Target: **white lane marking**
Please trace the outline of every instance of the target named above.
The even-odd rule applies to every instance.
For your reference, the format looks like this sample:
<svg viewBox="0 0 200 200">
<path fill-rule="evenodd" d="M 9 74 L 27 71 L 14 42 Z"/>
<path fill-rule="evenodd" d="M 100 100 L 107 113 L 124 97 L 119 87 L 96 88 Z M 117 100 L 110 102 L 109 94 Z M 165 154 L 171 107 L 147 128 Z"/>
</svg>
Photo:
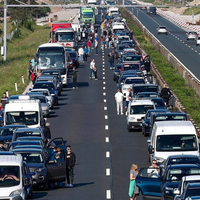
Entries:
<svg viewBox="0 0 200 200">
<path fill-rule="evenodd" d="M 105 75 L 105 72 L 102 72 L 103 75 Z"/>
<path fill-rule="evenodd" d="M 105 65 L 105 62 L 102 63 Z"/>
<path fill-rule="evenodd" d="M 107 142 L 109 142 L 109 137 L 106 137 L 105 140 Z"/>
<path fill-rule="evenodd" d="M 105 67 L 105 65 L 101 66 L 104 67 Z"/>
<path fill-rule="evenodd" d="M 103 68 L 103 71 L 105 71 L 105 68 Z"/>
<path fill-rule="evenodd" d="M 110 176 L 110 168 L 107 168 L 106 171 L 106 176 Z"/>
<path fill-rule="evenodd" d="M 106 98 L 105 100 L 104 98 L 104 102 L 107 102 Z"/>
<path fill-rule="evenodd" d="M 109 129 L 108 125 L 105 125 L 105 130 L 108 130 Z"/>
<path fill-rule="evenodd" d="M 105 119 L 108 119 L 108 117 L 109 116 L 105 115 Z"/>
<path fill-rule="evenodd" d="M 106 94 L 107 93 L 103 93 L 104 97 Z"/>
<path fill-rule="evenodd" d="M 103 84 L 106 84 L 106 82 L 103 82 Z"/>
<path fill-rule="evenodd" d="M 105 77 L 102 78 L 105 79 Z"/>
<path fill-rule="evenodd" d="M 107 87 L 103 87 L 103 90 L 107 89 L 105 88 Z"/>
<path fill-rule="evenodd" d="M 108 150 L 106 153 L 106 158 L 109 158 L 110 156 L 110 152 Z"/>
<path fill-rule="evenodd" d="M 107 110 L 107 107 L 104 107 L 104 110 Z"/>
<path fill-rule="evenodd" d="M 111 199 L 111 191 L 110 190 L 106 190 L 106 199 Z"/>
</svg>

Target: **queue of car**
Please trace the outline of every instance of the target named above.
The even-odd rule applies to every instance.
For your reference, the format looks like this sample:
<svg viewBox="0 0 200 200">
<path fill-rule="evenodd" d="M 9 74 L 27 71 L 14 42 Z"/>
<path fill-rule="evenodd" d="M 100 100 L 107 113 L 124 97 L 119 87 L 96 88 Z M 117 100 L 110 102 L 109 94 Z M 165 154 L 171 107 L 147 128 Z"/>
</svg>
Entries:
<svg viewBox="0 0 200 200">
<path fill-rule="evenodd" d="M 117 88 L 120 88 L 123 94 L 125 99 L 128 93 L 128 89 L 131 88 L 132 92 L 132 99 L 129 103 L 126 113 L 127 130 L 131 132 L 135 130 L 142 130 L 142 134 L 150 137 L 147 141 L 147 150 L 150 162 L 156 161 L 157 167 L 151 166 L 140 169 L 136 179 L 136 184 L 139 188 L 142 195 L 143 199 L 158 199 L 167 200 L 172 199 L 179 200 L 200 199 L 200 177 L 199 144 L 197 134 L 194 126 L 188 119 L 186 113 L 170 110 L 170 108 L 166 106 L 163 100 L 160 96 L 161 91 L 159 86 L 149 73 L 145 70 L 145 66 L 138 52 L 134 48 L 134 46 L 126 46 L 127 44 L 131 44 L 131 38 L 126 37 L 122 38 L 120 33 L 125 33 L 128 31 L 126 30 L 115 31 L 119 33 L 115 42 L 115 57 L 118 61 L 113 70 L 113 79 L 117 84 Z M 158 34 L 167 34 L 168 32 L 167 28 L 163 26 L 158 28 Z M 146 12 L 156 14 L 155 8 L 149 8 Z M 129 52 L 125 49 L 134 49 Z"/>
</svg>

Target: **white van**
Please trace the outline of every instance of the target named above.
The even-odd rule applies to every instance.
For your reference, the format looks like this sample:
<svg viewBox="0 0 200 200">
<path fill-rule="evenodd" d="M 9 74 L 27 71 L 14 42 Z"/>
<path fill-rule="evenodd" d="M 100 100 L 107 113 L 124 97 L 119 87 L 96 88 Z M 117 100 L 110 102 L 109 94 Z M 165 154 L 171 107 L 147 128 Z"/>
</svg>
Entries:
<svg viewBox="0 0 200 200">
<path fill-rule="evenodd" d="M 5 105 L 4 116 L 4 125 L 24 124 L 25 125 L 31 128 L 38 128 L 43 126 L 44 124 L 44 120 L 43 116 L 42 111 L 40 100 L 30 100 L 28 95 L 25 95 L 28 97 L 21 96 L 17 97 L 20 98 L 15 100 L 11 100 Z"/>
<path fill-rule="evenodd" d="M 2 174 L 0 180 L 1 178 L 0 185 L 0 199 L 17 200 L 26 200 L 27 198 L 27 192 L 25 187 L 30 185 L 31 178 L 29 181 L 25 176 L 25 171 L 23 162 L 22 157 L 21 155 L 0 155 L 0 161 L 1 159 L 0 166 L 0 171 Z M 8 174 L 10 175 L 4 178 L 3 174 Z M 9 176 L 13 178 L 9 178 L 9 177 Z"/>
<path fill-rule="evenodd" d="M 191 121 L 158 121 L 160 122 L 155 122 L 152 131 L 151 138 L 147 140 L 148 144 L 148 149 L 151 163 L 154 158 L 157 159 L 158 164 L 162 163 L 166 160 L 168 156 L 173 155 L 186 154 L 199 156 L 199 146 L 196 131 Z"/>
<path fill-rule="evenodd" d="M 127 110 L 127 129 L 129 132 L 133 129 L 142 129 L 142 121 L 145 116 L 146 112 L 149 110 L 155 109 L 155 107 L 154 102 L 149 99 L 133 99 L 129 104 Z"/>
<path fill-rule="evenodd" d="M 112 29 L 113 33 L 115 33 L 117 31 L 121 31 L 125 30 L 125 26 L 121 24 L 117 24 L 113 26 Z"/>
</svg>

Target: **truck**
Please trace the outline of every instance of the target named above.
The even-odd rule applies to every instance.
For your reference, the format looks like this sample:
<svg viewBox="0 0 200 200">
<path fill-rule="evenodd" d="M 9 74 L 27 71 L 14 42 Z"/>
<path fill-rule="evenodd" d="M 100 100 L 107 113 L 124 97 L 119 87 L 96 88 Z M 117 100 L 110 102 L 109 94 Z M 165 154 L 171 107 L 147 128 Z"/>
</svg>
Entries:
<svg viewBox="0 0 200 200">
<path fill-rule="evenodd" d="M 55 69 L 60 71 L 62 79 L 63 86 L 66 86 L 67 84 L 67 75 L 68 71 L 67 64 L 67 60 L 65 52 L 65 48 L 63 45 L 55 43 L 46 43 L 39 46 L 36 53 L 36 70 L 42 70 L 40 71 L 47 70 L 51 70 L 51 69 L 55 70 Z"/>
<path fill-rule="evenodd" d="M 18 97 L 18 99 L 9 100 L 9 101 L 10 102 L 6 103 L 4 113 L 4 125 L 12 125 L 21 124 L 31 128 L 39 128 L 44 126 L 45 121 L 43 117 L 41 104 L 40 101 L 41 100 L 30 100 L 30 97 L 27 95 L 22 95 Z"/>
<path fill-rule="evenodd" d="M 57 43 L 62 45 L 66 48 L 75 48 L 76 41 L 75 32 L 73 28 L 71 23 L 63 23 L 57 22 L 59 23 L 52 23 L 51 26 L 51 33 L 50 35 L 52 44 L 53 43 Z"/>
<path fill-rule="evenodd" d="M 95 23 L 95 19 L 94 10 L 92 7 L 81 7 L 80 10 L 80 22 L 83 23 L 84 23 L 88 26 L 90 26 Z"/>
<path fill-rule="evenodd" d="M 0 166 L 0 170 L 2 173 L 2 177 L 0 183 L 0 199 L 19 200 L 26 200 L 28 195 L 29 190 L 32 186 L 32 179 L 30 173 L 30 171 L 28 175 L 27 168 L 29 166 L 25 166 L 28 165 L 23 161 L 22 156 L 18 155 L 13 154 L 15 153 L 10 152 L 4 153 L 4 152 L 0 154 L 0 161 L 1 159 Z M 4 174 L 6 175 L 7 173 L 7 177 L 3 176 Z"/>
<path fill-rule="evenodd" d="M 87 0 L 87 3 L 90 4 L 97 4 L 97 0 Z"/>
</svg>

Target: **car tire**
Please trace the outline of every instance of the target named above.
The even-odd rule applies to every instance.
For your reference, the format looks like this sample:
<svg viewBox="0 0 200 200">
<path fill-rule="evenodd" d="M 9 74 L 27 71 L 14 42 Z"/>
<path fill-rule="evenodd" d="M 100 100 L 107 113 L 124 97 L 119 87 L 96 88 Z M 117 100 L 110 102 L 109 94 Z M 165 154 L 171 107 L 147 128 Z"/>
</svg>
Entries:
<svg viewBox="0 0 200 200">
<path fill-rule="evenodd" d="M 46 191 L 47 189 L 48 191 L 49 186 L 48 177 L 46 181 L 46 182 L 42 187 L 42 189 Z"/>
<path fill-rule="evenodd" d="M 198 44 L 195 45 L 198 46 Z"/>
<path fill-rule="evenodd" d="M 127 128 L 128 132 L 132 132 L 131 131 L 130 125 L 127 125 Z"/>
</svg>

